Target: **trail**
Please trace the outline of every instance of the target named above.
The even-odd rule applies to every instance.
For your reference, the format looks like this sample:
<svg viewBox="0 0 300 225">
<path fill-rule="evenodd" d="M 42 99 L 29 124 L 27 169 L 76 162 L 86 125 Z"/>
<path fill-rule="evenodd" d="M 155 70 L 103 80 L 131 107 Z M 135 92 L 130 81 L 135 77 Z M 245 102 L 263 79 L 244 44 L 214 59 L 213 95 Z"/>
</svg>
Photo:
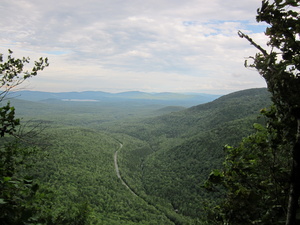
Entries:
<svg viewBox="0 0 300 225">
<path fill-rule="evenodd" d="M 120 143 L 120 147 L 116 151 L 114 155 L 114 163 L 117 176 L 121 181 L 124 186 L 134 195 L 137 196 L 137 195 L 126 183 L 121 176 L 119 169 L 118 162 L 118 151 L 122 149 L 123 145 L 123 144 Z"/>
</svg>

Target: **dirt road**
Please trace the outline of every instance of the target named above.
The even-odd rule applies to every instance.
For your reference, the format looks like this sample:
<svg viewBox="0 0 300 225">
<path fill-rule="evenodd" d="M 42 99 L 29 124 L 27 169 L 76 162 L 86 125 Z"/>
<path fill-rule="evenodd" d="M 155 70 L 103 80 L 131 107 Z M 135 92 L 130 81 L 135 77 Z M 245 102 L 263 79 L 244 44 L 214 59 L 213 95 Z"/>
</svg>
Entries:
<svg viewBox="0 0 300 225">
<path fill-rule="evenodd" d="M 118 150 L 119 152 L 122 148 L 123 146 L 124 145 L 120 143 L 120 146 L 116 152 L 115 151 L 114 158 L 114 163 L 117 176 L 121 181 L 122 183 L 133 195 L 137 196 L 134 192 L 126 183 L 121 176 L 119 169 L 118 162 Z"/>
</svg>

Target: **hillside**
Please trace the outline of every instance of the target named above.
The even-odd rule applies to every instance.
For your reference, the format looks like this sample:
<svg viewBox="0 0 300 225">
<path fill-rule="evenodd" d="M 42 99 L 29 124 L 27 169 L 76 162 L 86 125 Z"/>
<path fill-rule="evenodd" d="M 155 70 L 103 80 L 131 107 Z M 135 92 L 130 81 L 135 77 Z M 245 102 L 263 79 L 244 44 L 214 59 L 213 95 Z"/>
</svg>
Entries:
<svg viewBox="0 0 300 225">
<path fill-rule="evenodd" d="M 259 110 L 269 105 L 270 103 L 270 95 L 264 87 L 260 89 L 253 89 L 236 92 L 228 95 L 223 96 L 209 103 L 199 105 L 175 112 L 165 114 L 161 116 L 148 118 L 134 122 L 130 121 L 127 124 L 125 120 L 120 126 L 116 126 L 112 123 L 109 123 L 107 129 L 109 129 L 113 132 L 123 132 L 149 142 L 153 139 L 155 139 L 159 136 L 164 136 L 169 139 L 176 138 L 189 138 L 202 132 L 221 126 L 226 123 L 242 120 L 246 118 L 255 118 L 259 115 Z"/>
<path fill-rule="evenodd" d="M 132 186 L 145 195 L 152 199 L 157 199 L 157 202 L 166 201 L 171 203 L 173 209 L 184 215 L 194 218 L 199 217 L 199 213 L 202 209 L 202 203 L 205 198 L 210 198 L 201 186 L 212 169 L 220 167 L 224 157 L 223 150 L 223 145 L 228 144 L 233 145 L 252 132 L 252 124 L 257 121 L 260 109 L 264 108 L 270 104 L 270 96 L 266 89 L 251 89 L 230 94 L 222 97 L 212 102 L 187 109 L 153 118 L 142 120 L 135 124 L 124 124 L 116 130 L 110 127 L 112 132 L 124 133 L 144 141 L 148 144 L 138 149 L 129 149 L 126 153 L 126 145 L 124 145 L 124 151 L 120 154 L 123 159 L 121 166 L 122 174 Z"/>
<path fill-rule="evenodd" d="M 223 145 L 228 144 L 233 145 L 252 132 L 252 124 L 257 121 L 260 109 L 270 104 L 269 94 L 265 88 L 240 91 L 219 98 L 211 102 L 187 108 L 175 105 L 171 106 L 162 104 L 145 104 L 137 101 L 113 102 L 68 101 L 49 100 L 33 102 L 19 99 L 12 99 L 12 103 L 24 122 L 31 121 L 25 130 L 41 123 L 46 126 L 39 142 L 48 147 L 36 160 L 37 169 L 25 170 L 39 179 L 42 187 L 53 194 L 51 201 L 52 210 L 48 212 L 55 216 L 57 221 L 64 215 L 69 215 L 65 219 L 70 221 L 77 216 L 76 212 L 80 214 L 83 206 L 88 207 L 91 224 L 202 224 L 203 203 L 219 197 L 208 193 L 202 188 L 203 182 L 213 168 L 220 167 L 223 160 Z M 117 162 L 122 178 L 137 196 L 134 195 L 124 187 L 118 178 L 114 166 L 114 154 L 119 149 Z"/>
</svg>

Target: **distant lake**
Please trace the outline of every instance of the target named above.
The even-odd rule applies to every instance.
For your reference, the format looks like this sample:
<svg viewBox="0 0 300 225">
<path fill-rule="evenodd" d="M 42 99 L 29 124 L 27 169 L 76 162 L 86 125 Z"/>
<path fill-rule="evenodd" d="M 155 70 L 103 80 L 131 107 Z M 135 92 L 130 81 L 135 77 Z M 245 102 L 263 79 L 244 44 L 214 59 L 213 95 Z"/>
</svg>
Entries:
<svg viewBox="0 0 300 225">
<path fill-rule="evenodd" d="M 97 102 L 100 100 L 88 99 L 62 99 L 62 101 L 72 101 L 87 102 Z"/>
</svg>

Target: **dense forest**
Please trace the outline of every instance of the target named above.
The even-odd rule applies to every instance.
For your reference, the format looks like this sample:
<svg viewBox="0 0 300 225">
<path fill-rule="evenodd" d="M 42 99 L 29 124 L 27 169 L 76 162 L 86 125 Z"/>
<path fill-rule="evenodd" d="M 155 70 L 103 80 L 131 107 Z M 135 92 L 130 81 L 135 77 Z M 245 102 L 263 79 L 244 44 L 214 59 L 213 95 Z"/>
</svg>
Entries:
<svg viewBox="0 0 300 225">
<path fill-rule="evenodd" d="M 42 95 L 50 95 L 41 91 L 35 101 L 26 100 L 27 92 L 20 92 L 14 98 L 9 95 L 13 89 L 49 66 L 47 57 L 36 60 L 31 71 L 25 71 L 24 66 L 31 62 L 29 58 L 15 59 L 9 49 L 7 59 L 0 55 L 0 206 L 0 224 L 144 224 L 220 224 L 241 225 L 256 224 L 299 225 L 300 169 L 300 114 L 299 89 L 300 85 L 299 40 L 299 1 L 274 0 L 274 2 L 262 1 L 262 6 L 257 12 L 257 21 L 269 24 L 265 32 L 270 50 L 265 50 L 249 36 L 241 31 L 237 33 L 257 49 L 258 53 L 246 60 L 245 66 L 256 69 L 267 83 L 267 87 L 239 91 L 218 98 L 212 101 L 190 107 L 191 100 L 185 97 L 176 104 L 176 97 L 170 101 L 170 94 L 161 94 L 168 99 L 160 102 L 159 97 L 142 93 L 145 99 L 139 98 L 141 92 L 126 93 L 127 97 L 118 96 L 116 101 L 101 101 L 82 98 L 68 99 L 51 98 L 39 99 Z"/>
<path fill-rule="evenodd" d="M 38 191 L 42 195 L 39 212 L 42 219 L 53 224 L 76 224 L 79 217 L 88 224 L 201 224 L 204 217 L 207 202 L 218 198 L 219 194 L 211 195 L 203 186 L 211 170 L 220 167 L 224 158 L 223 145 L 228 144 L 236 144 L 243 137 L 253 132 L 252 123 L 264 120 L 258 118 L 259 110 L 270 104 L 270 95 L 265 88 L 242 91 L 223 96 L 214 101 L 188 108 L 175 108 L 175 112 L 168 112 L 175 107 L 148 104 L 137 107 L 135 102 L 128 102 L 124 105 L 93 102 L 36 101 L 34 102 L 17 99 L 9 100 L 16 109 L 16 116 L 22 119 L 24 125 L 21 129 L 23 133 L 36 133 L 30 138 L 40 150 L 31 159 L 33 166 L 26 169 L 26 173 L 34 178 L 40 187 Z M 118 151 L 117 163 L 122 178 L 132 191 L 125 187 L 117 176 L 114 161 L 114 153 Z M 148 116 L 144 113 L 147 106 Z"/>
</svg>

